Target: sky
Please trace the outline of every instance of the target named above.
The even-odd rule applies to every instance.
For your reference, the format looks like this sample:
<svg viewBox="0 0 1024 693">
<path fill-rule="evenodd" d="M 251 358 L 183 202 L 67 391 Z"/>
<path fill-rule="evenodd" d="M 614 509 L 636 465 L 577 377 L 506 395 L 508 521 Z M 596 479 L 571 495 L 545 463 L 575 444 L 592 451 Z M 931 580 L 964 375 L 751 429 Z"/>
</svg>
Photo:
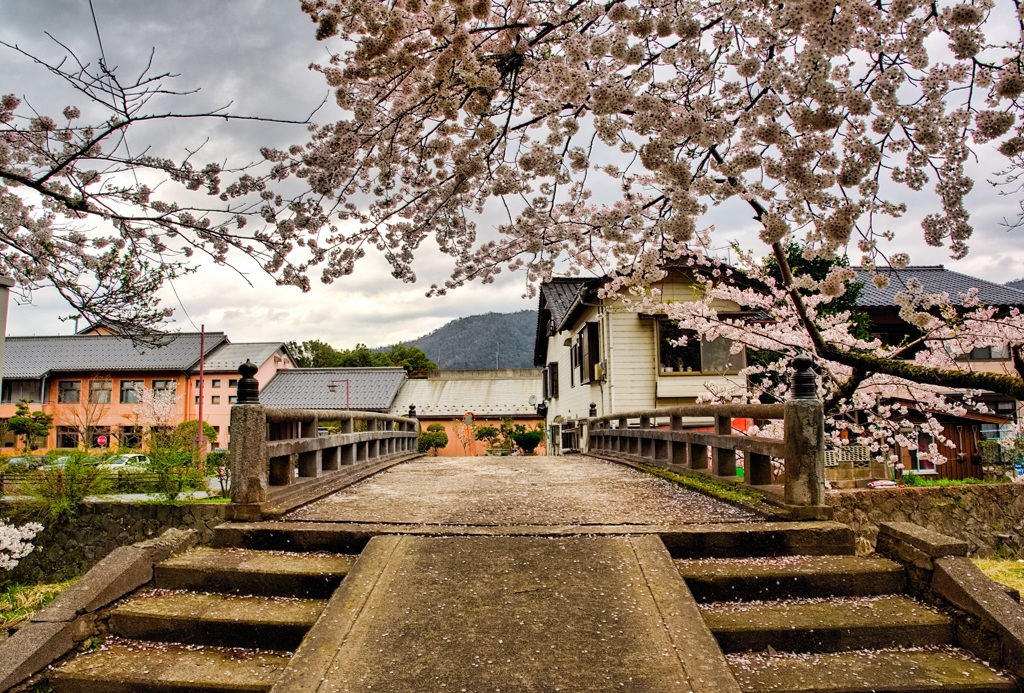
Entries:
<svg viewBox="0 0 1024 693">
<path fill-rule="evenodd" d="M 129 73 L 138 71 L 154 50 L 154 69 L 181 75 L 171 83 L 179 89 L 200 89 L 177 107 L 197 110 L 231 104 L 231 113 L 302 120 L 328 98 L 315 120 L 324 122 L 337 112 L 321 74 L 309 70 L 310 63 L 326 61 L 326 48 L 314 39 L 315 27 L 294 0 L 163 0 L 93 0 L 106 63 Z M 327 286 L 314 281 L 312 290 L 304 294 L 293 287 L 278 287 L 253 264 L 239 264 L 246 277 L 209 263 L 190 276 L 178 279 L 162 293 L 164 303 L 175 311 L 172 329 L 222 331 L 234 342 L 320 339 L 342 349 L 361 343 L 382 346 L 419 337 L 458 317 L 489 312 L 509 312 L 536 308 L 536 299 L 523 297 L 527 287 L 523 273 L 504 273 L 495 284 L 465 286 L 437 299 L 424 297 L 431 283 L 443 281 L 451 271 L 450 259 L 436 252 L 419 255 L 414 266 L 420 281 L 410 285 L 393 279 L 384 260 L 369 255 L 355 273 Z M 947 268 L 1000 283 L 1024 277 L 1024 231 L 1007 232 L 998 222 L 1017 208 L 1016 202 L 1000 195 L 981 178 L 970 198 L 976 229 L 971 255 L 953 262 L 944 250 L 925 247 L 916 220 L 930 210 L 928 203 L 912 204 L 906 219 L 895 224 L 901 241 L 893 250 L 910 251 L 913 264 L 944 264 Z M 43 57 L 57 60 L 66 53 L 46 33 L 73 49 L 82 58 L 95 61 L 101 54 L 88 1 L 82 0 L 0 0 L 0 39 Z M 210 139 L 202 151 L 209 157 L 240 163 L 257 159 L 260 145 L 283 146 L 306 141 L 303 126 L 246 126 L 190 123 L 161 132 L 164 154 L 178 156 Z M 53 104 L 55 113 L 66 105 L 44 69 L 0 46 L 0 94 L 13 93 L 36 105 Z M 7 330 L 8 335 L 72 334 L 76 323 L 59 319 L 73 312 L 52 291 L 36 291 L 31 305 L 11 301 Z M 714 224 L 723 247 L 733 240 L 747 248 L 756 242 L 757 228 L 745 206 L 713 209 L 700 225 Z"/>
</svg>

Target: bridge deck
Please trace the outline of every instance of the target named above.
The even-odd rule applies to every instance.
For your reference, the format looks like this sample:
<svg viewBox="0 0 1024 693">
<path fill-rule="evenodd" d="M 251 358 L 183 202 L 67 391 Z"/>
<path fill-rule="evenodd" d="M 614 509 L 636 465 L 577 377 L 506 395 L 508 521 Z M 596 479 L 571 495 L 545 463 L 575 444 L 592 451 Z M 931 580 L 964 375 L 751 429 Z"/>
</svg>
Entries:
<svg viewBox="0 0 1024 693">
<path fill-rule="evenodd" d="M 632 527 L 758 520 L 756 515 L 617 464 L 575 456 L 558 457 L 491 457 L 423 458 L 393 468 L 288 515 L 287 520 L 384 524 L 428 524 L 490 526 L 527 526 L 576 525 L 584 534 L 588 525 L 622 525 L 625 533 Z"/>
</svg>

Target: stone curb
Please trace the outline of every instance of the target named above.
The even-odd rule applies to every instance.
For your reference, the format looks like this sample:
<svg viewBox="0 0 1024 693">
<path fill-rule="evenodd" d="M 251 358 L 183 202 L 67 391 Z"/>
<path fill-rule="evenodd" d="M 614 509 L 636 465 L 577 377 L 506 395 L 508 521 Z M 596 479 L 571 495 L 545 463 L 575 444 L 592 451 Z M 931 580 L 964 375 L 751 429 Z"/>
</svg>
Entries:
<svg viewBox="0 0 1024 693">
<path fill-rule="evenodd" d="M 271 693 L 282 693 L 292 691 L 316 691 L 326 676 L 359 615 L 402 541 L 402 537 L 382 536 L 371 539 L 344 581 L 329 601 L 317 622 L 308 633 L 276 684 L 271 688 Z"/>
<path fill-rule="evenodd" d="M 0 646 L 0 690 L 6 690 L 36 673 L 66 654 L 93 632 L 97 611 L 150 581 L 153 573 L 153 565 L 180 551 L 190 548 L 197 543 L 198 533 L 194 530 L 169 529 L 159 537 L 116 549 L 98 563 L 71 587 L 34 615 L 30 621 Z"/>
<path fill-rule="evenodd" d="M 956 556 L 936 558 L 932 582 L 932 589 L 953 605 L 978 619 L 982 628 L 997 633 L 999 642 L 999 653 L 979 653 L 985 656 L 998 654 L 1003 667 L 1019 677 L 1024 677 L 1024 608 L 1008 595 L 1004 588 L 990 579 L 968 558 Z"/>
<path fill-rule="evenodd" d="M 734 677 L 722 651 L 708 626 L 692 594 L 680 576 L 667 549 L 657 536 L 628 538 L 675 649 L 675 653 L 685 670 L 693 693 L 739 693 L 741 689 Z"/>
<path fill-rule="evenodd" d="M 1007 593 L 1005 588 L 990 579 L 967 557 L 968 547 L 965 542 L 908 522 L 880 523 L 878 539 L 878 552 L 902 563 L 923 577 L 916 588 L 927 592 L 968 615 L 966 622 L 957 624 L 957 641 L 969 640 L 968 647 L 980 656 L 993 660 L 1016 676 L 1024 678 L 1024 608 Z"/>
</svg>

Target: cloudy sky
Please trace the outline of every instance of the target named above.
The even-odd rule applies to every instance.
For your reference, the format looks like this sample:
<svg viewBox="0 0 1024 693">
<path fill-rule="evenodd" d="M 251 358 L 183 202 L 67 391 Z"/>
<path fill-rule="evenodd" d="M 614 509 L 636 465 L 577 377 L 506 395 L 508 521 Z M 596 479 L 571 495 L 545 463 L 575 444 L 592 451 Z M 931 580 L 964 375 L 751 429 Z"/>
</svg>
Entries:
<svg viewBox="0 0 1024 693">
<path fill-rule="evenodd" d="M 320 75 L 307 69 L 310 63 L 325 61 L 326 49 L 313 38 L 315 27 L 299 9 L 297 0 L 163 0 L 93 0 L 106 61 L 127 73 L 137 72 L 155 49 L 154 69 L 180 74 L 173 84 L 180 89 L 201 89 L 178 107 L 195 111 L 230 104 L 234 114 L 303 119 L 329 95 Z M 288 287 L 278 288 L 254 266 L 241 265 L 252 284 L 224 267 L 204 266 L 193 276 L 180 279 L 164 292 L 166 304 L 175 309 L 175 327 L 185 331 L 205 327 L 226 332 L 233 341 L 322 339 L 338 347 L 350 347 L 360 342 L 375 346 L 418 337 L 457 317 L 492 311 L 507 312 L 536 307 L 535 300 L 522 298 L 526 286 L 523 274 L 507 274 L 494 285 L 465 287 L 439 299 L 424 297 L 431 283 L 445 280 L 450 270 L 449 258 L 424 252 L 416 261 L 419 283 L 411 285 L 392 279 L 384 261 L 370 256 L 355 274 L 328 286 L 316 284 L 307 295 Z M 977 232 L 968 258 L 954 262 L 940 249 L 925 248 L 914 216 L 931 210 L 913 206 L 901 230 L 901 248 L 910 252 L 914 264 L 938 264 L 992 281 L 1005 282 L 1024 276 L 1024 233 L 1008 233 L 998 222 L 1016 209 L 1016 203 L 1001 197 L 980 179 L 971 198 Z M 59 60 L 65 53 L 46 33 L 75 50 L 81 58 L 96 61 L 100 52 L 87 0 L 0 0 L 0 39 L 41 57 Z M 306 140 L 302 126 L 219 126 L 212 124 L 180 126 L 163 134 L 162 154 L 178 156 L 210 139 L 203 152 L 210 157 L 240 163 L 257 159 L 259 145 L 281 146 Z M 40 67 L 2 47 L 0 93 L 14 93 L 34 104 L 61 109 L 64 105 L 51 77 Z M 42 290 L 26 305 L 11 303 L 8 335 L 71 334 L 75 324 L 58 319 L 72 311 L 55 296 Z M 736 239 L 742 247 L 756 241 L 756 230 L 747 210 L 739 206 L 714 210 L 702 225 L 714 223 L 723 246 Z M 331 100 L 316 118 L 324 122 L 335 113 Z"/>
</svg>

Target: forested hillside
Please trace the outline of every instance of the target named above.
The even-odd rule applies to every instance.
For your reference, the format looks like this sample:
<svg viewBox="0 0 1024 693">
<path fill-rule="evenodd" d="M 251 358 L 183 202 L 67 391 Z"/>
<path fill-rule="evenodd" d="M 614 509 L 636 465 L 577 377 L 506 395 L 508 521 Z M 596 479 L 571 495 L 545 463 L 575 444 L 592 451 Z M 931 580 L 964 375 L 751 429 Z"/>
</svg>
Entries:
<svg viewBox="0 0 1024 693">
<path fill-rule="evenodd" d="M 462 318 L 452 321 L 423 337 L 404 343 L 421 349 L 439 368 L 448 370 L 463 369 L 479 370 L 501 368 L 532 368 L 533 345 L 536 326 L 536 311 L 525 310 L 513 313 L 490 313 Z"/>
</svg>

